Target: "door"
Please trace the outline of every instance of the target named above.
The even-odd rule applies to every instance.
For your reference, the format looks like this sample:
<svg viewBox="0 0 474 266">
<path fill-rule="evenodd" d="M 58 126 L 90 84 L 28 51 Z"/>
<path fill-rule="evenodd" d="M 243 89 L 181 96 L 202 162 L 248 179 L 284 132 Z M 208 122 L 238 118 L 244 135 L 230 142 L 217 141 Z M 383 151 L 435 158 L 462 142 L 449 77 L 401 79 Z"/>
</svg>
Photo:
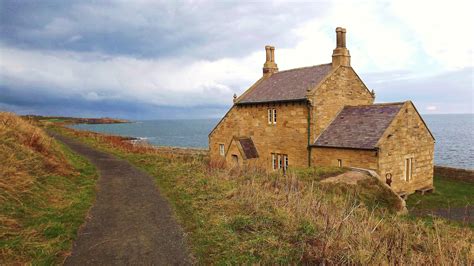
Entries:
<svg viewBox="0 0 474 266">
<path fill-rule="evenodd" d="M 238 166 L 239 164 L 238 160 L 238 156 L 234 154 L 232 156 L 232 160 L 233 166 Z"/>
</svg>

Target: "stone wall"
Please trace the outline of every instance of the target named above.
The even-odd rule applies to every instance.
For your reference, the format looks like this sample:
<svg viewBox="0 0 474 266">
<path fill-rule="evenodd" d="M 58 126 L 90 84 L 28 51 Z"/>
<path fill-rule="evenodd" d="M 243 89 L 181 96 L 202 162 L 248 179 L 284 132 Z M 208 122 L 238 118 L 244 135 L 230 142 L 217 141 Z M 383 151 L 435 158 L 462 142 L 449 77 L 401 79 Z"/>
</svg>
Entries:
<svg viewBox="0 0 474 266">
<path fill-rule="evenodd" d="M 312 165 L 317 166 L 338 166 L 338 159 L 342 161 L 342 167 L 352 167 L 368 169 L 377 170 L 377 155 L 376 151 L 365 150 L 349 149 L 331 148 L 313 147 L 311 153 Z"/>
<path fill-rule="evenodd" d="M 229 145 L 226 146 L 225 161 L 229 163 L 227 164 L 230 166 L 237 166 L 233 160 L 232 156 L 236 155 L 238 162 L 237 160 L 238 166 L 243 166 L 244 164 L 244 160 L 240 150 L 237 144 L 237 142 L 236 140 L 232 140 Z"/>
<path fill-rule="evenodd" d="M 259 155 L 258 159 L 252 159 L 256 165 L 264 168 L 268 170 L 272 170 L 271 157 L 271 153 L 287 154 L 289 159 L 289 166 L 304 167 L 308 165 L 308 154 L 307 147 L 308 143 L 307 132 L 307 118 L 308 114 L 306 102 L 289 103 L 248 105 L 234 105 L 231 109 L 210 135 L 209 140 L 210 156 L 211 160 L 218 160 L 222 158 L 219 154 L 219 144 L 224 144 L 226 152 L 233 137 L 251 137 Z M 268 124 L 268 109 L 277 109 L 277 124 Z M 227 162 L 230 163 L 231 156 L 226 156 Z M 236 154 L 238 150 L 232 150 L 233 154 Z M 240 160 L 242 156 L 238 153 Z"/>
<path fill-rule="evenodd" d="M 368 105 L 373 103 L 374 98 L 362 81 L 351 67 L 347 67 L 341 66 L 334 71 L 318 88 L 311 91 L 308 95 L 313 104 L 312 111 L 312 131 L 311 138 L 312 143 L 332 121 L 342 108 L 346 105 L 351 105 L 355 106 L 360 105 Z"/>
<path fill-rule="evenodd" d="M 434 175 L 443 177 L 451 179 L 457 180 L 474 183 L 474 170 L 462 169 L 448 167 L 442 166 L 434 166 Z"/>
<path fill-rule="evenodd" d="M 433 185 L 433 170 L 434 148 L 434 141 L 428 130 L 411 102 L 406 102 L 382 137 L 379 142 L 379 165 L 378 174 L 384 179 L 389 172 L 392 176 L 392 188 L 397 192 L 401 192 L 412 193 L 417 189 Z M 413 165 L 412 177 L 410 181 L 405 181 L 405 159 L 412 157 Z"/>
</svg>

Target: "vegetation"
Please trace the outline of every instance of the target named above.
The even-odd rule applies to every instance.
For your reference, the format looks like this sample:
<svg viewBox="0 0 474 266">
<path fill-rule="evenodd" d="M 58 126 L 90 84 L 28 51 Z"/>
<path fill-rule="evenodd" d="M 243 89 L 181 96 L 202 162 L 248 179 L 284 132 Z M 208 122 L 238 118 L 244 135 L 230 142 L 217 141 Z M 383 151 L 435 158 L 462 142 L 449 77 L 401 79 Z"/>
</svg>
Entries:
<svg viewBox="0 0 474 266">
<path fill-rule="evenodd" d="M 76 236 L 79 226 L 83 223 L 87 212 L 93 201 L 95 183 L 97 175 L 95 169 L 90 163 L 74 154 L 45 134 L 43 130 L 12 114 L 6 113 L 0 113 L 0 241 L 0 262 L 7 264 L 52 264 L 61 263 L 71 249 L 72 241 Z"/>
<path fill-rule="evenodd" d="M 31 115 L 27 115 L 22 117 L 28 120 L 40 122 L 49 122 L 63 124 L 106 124 L 125 123 L 129 123 L 130 121 L 122 119 L 104 118 L 86 118 L 66 117 L 46 116 Z"/>
<path fill-rule="evenodd" d="M 464 182 L 466 181 L 455 180 L 438 176 L 434 176 L 434 185 L 436 189 L 433 193 L 429 193 L 422 196 L 419 194 L 410 195 L 407 200 L 407 204 L 410 208 L 421 209 L 455 208 L 460 208 L 468 206 L 474 206 L 474 183 Z"/>
<path fill-rule="evenodd" d="M 62 133 L 79 139 L 98 148 L 126 159 L 154 176 L 159 189 L 172 203 L 178 218 L 188 234 L 192 249 L 200 264 L 234 264 L 253 263 L 276 264 L 302 263 L 357 264 L 471 264 L 473 259 L 472 244 L 474 237 L 472 229 L 453 225 L 441 219 L 435 219 L 429 224 L 422 220 L 398 216 L 389 211 L 391 201 L 385 202 L 377 197 L 375 184 L 369 182 L 356 187 L 340 185 L 327 186 L 317 181 L 324 176 L 339 173 L 340 169 L 321 169 L 299 170 L 284 176 L 276 174 L 268 175 L 256 169 L 226 169 L 217 164 L 208 163 L 205 154 L 165 153 L 151 147 L 135 146 L 118 137 L 76 131 L 64 128 L 58 128 Z"/>
</svg>

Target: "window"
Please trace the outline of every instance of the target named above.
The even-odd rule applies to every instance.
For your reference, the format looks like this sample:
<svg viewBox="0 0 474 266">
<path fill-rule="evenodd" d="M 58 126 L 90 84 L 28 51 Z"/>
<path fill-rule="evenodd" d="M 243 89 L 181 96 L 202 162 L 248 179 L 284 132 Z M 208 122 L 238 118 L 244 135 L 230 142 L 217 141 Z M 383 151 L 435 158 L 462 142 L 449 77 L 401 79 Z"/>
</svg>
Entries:
<svg viewBox="0 0 474 266">
<path fill-rule="evenodd" d="M 336 160 L 338 161 L 338 167 L 342 167 L 342 160 L 340 159 Z"/>
<path fill-rule="evenodd" d="M 224 156 L 225 154 L 225 148 L 224 144 L 219 144 L 219 152 L 221 156 Z"/>
<path fill-rule="evenodd" d="M 412 178 L 412 172 L 413 162 L 413 158 L 406 158 L 405 161 L 405 181 L 409 182 Z"/>
<path fill-rule="evenodd" d="M 270 154 L 272 155 L 272 169 L 275 170 L 277 169 L 277 167 L 276 154 L 274 153 Z"/>
<path fill-rule="evenodd" d="M 269 109 L 267 110 L 268 112 L 268 124 L 276 124 L 277 118 L 277 114 L 276 109 Z"/>
<path fill-rule="evenodd" d="M 277 170 L 282 169 L 286 171 L 288 169 L 289 163 L 288 155 L 285 154 L 271 153 L 272 167 L 273 170 Z"/>
</svg>

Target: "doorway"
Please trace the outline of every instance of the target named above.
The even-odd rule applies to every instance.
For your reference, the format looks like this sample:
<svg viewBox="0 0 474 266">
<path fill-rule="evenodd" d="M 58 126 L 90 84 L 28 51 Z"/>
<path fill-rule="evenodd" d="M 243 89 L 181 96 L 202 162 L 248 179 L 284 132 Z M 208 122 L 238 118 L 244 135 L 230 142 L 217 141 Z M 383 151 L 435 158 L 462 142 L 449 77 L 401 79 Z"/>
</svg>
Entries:
<svg viewBox="0 0 474 266">
<path fill-rule="evenodd" d="M 237 155 L 233 154 L 232 155 L 232 160 L 233 166 L 238 166 L 239 164 L 239 160 Z"/>
</svg>

